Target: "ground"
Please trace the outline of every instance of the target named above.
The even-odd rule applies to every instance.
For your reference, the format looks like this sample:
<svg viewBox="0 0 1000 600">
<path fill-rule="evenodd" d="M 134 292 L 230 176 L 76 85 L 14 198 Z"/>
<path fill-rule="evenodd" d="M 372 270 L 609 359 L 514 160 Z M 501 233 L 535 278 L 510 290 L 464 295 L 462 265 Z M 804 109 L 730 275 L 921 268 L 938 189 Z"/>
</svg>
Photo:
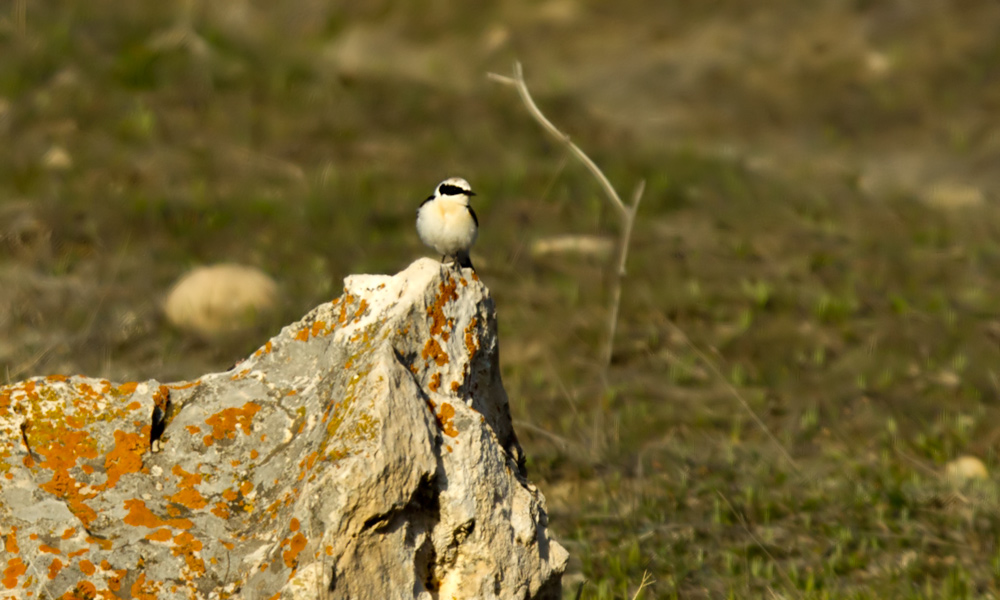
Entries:
<svg viewBox="0 0 1000 600">
<path fill-rule="evenodd" d="M 984 0 L 953 2 L 668 2 L 524 1 L 468 5 L 438 1 L 409 4 L 173 0 L 159 3 L 12 1 L 0 8 L 0 362 L 7 382 L 42 374 L 78 372 L 120 380 L 179 380 L 231 366 L 281 326 L 337 295 L 347 273 L 398 271 L 427 251 L 414 233 L 415 208 L 439 180 L 455 174 L 471 181 L 482 230 L 472 258 L 497 299 L 505 380 L 531 475 L 548 497 L 551 527 L 572 553 L 566 598 L 632 598 L 646 572 L 655 579 L 642 598 L 979 598 L 1000 594 L 1000 496 L 995 475 L 962 485 L 943 476 L 948 461 L 971 454 L 995 471 L 1000 360 L 1000 174 L 1000 5 Z M 281 315 L 240 337 L 201 341 L 170 328 L 158 307 L 174 279 L 193 265 L 217 262 L 249 263 L 275 276 L 286 293 Z M 486 79 L 489 71 L 508 74 L 517 58 L 542 109 L 600 164 L 623 196 L 647 181 L 631 248 L 611 366 L 601 365 L 614 258 L 532 253 L 535 243 L 560 235 L 617 236 L 619 222 L 592 177 L 530 119 L 513 90 Z"/>
</svg>

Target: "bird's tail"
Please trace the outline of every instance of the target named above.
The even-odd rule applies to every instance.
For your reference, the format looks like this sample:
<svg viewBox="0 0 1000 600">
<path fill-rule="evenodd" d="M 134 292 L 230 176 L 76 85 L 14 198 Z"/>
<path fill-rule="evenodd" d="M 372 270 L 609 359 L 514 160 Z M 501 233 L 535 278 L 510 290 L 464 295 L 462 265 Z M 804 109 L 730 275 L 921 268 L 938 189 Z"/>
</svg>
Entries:
<svg viewBox="0 0 1000 600">
<path fill-rule="evenodd" d="M 462 252 L 456 253 L 455 257 L 454 257 L 458 265 L 462 268 L 469 268 L 475 270 L 468 252 Z"/>
</svg>

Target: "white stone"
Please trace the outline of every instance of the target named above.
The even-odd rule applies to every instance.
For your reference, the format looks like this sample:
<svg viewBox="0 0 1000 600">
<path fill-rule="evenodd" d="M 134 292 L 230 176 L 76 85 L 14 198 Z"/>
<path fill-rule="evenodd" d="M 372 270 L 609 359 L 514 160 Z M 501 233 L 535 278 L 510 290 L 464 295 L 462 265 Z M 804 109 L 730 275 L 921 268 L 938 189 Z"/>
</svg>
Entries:
<svg viewBox="0 0 1000 600">
<path fill-rule="evenodd" d="M 990 476 L 984 463 L 977 457 L 967 455 L 961 456 L 947 463 L 945 470 L 946 476 L 953 481 L 958 482 L 962 482 L 970 480 L 985 480 Z"/>
<path fill-rule="evenodd" d="M 195 268 L 180 279 L 169 293 L 164 305 L 164 312 L 171 323 L 181 329 L 209 338 L 238 331 L 252 325 L 275 311 L 279 301 L 279 290 L 277 284 L 266 274 L 256 268 L 233 264 L 221 264 Z"/>
</svg>

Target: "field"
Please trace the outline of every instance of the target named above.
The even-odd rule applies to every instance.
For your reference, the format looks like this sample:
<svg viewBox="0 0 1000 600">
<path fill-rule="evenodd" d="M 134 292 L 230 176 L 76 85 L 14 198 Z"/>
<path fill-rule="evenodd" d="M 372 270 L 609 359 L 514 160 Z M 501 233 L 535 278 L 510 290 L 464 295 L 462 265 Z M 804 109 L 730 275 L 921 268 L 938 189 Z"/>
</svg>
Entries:
<svg viewBox="0 0 1000 600">
<path fill-rule="evenodd" d="M 993 1 L 923 2 L 683 2 L 563 0 L 495 2 L 476 6 L 436 1 L 409 4 L 173 0 L 161 3 L 12 1 L 0 5 L 0 370 L 8 382 L 51 373 L 83 373 L 120 380 L 178 380 L 229 367 L 281 326 L 340 293 L 343 276 L 365 272 L 394 273 L 426 254 L 414 231 L 414 209 L 440 179 L 459 174 L 473 183 L 482 230 L 472 257 L 498 302 L 505 382 L 531 477 L 547 495 L 552 530 L 573 556 L 563 584 L 565 598 L 995 598 L 1000 596 L 1000 491 L 997 474 L 1000 404 L 1000 5 Z M 280 281 L 285 301 L 276 319 L 240 336 L 204 341 L 175 330 L 161 317 L 160 304 L 173 282 L 191 266 L 220 262 L 254 264 Z M 625 198 L 641 180 L 647 182 L 631 242 L 612 362 L 603 364 L 614 256 L 538 252 L 538 243 L 573 234 L 617 239 L 620 222 L 591 175 L 531 119 L 513 90 L 488 79 L 486 72 L 509 74 L 516 58 L 541 109 L 597 162 Z M 979 457 L 990 473 L 969 481 L 946 475 L 946 465 L 962 456 Z"/>
</svg>

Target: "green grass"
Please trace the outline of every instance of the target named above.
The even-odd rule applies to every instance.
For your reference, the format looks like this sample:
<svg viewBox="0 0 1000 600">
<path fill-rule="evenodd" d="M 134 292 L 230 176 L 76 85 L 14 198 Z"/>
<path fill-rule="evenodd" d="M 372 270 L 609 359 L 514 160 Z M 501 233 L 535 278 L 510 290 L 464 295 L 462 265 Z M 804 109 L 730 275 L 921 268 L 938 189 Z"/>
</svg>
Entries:
<svg viewBox="0 0 1000 600">
<path fill-rule="evenodd" d="M 247 7 L 246 22 L 229 21 L 212 5 L 190 4 L 190 38 L 167 35 L 187 22 L 182 2 L 131 6 L 103 1 L 28 3 L 25 32 L 0 13 L 0 285 L 0 367 L 12 378 L 77 371 L 120 379 L 179 379 L 230 366 L 272 332 L 268 328 L 216 345 L 189 339 L 165 325 L 156 306 L 176 277 L 195 264 L 229 261 L 258 265 L 281 281 L 287 302 L 279 319 L 289 321 L 337 294 L 347 273 L 397 271 L 425 252 L 413 231 L 414 208 L 440 178 L 459 173 L 474 183 L 482 231 L 474 254 L 499 308 L 504 376 L 532 477 L 548 497 L 552 530 L 571 552 L 565 597 L 632 599 L 646 572 L 655 579 L 642 598 L 988 598 L 1000 594 L 1000 498 L 995 477 L 963 488 L 943 478 L 944 464 L 962 454 L 976 455 L 995 471 L 1000 361 L 1000 209 L 991 204 L 945 212 L 919 201 L 926 181 L 968 178 L 996 198 L 995 149 L 981 132 L 996 129 L 997 9 L 987 1 L 927 10 L 902 22 L 880 4 L 821 2 L 816 14 L 788 1 L 766 10 L 723 1 L 711 11 L 673 1 L 662 14 L 635 0 L 614 11 L 586 2 L 567 27 L 533 5 L 499 4 L 478 10 L 430 5 L 421 8 Z M 625 196 L 641 177 L 648 183 L 633 239 L 613 363 L 605 382 L 598 362 L 606 324 L 609 265 L 577 256 L 532 258 L 531 242 L 554 234 L 615 234 L 615 215 L 588 174 L 530 120 L 511 90 L 484 81 L 482 71 L 504 71 L 517 54 L 545 112 L 600 164 Z M 443 49 L 429 67 L 338 69 L 323 53 L 361 26 L 386 29 L 416 49 Z M 643 65 L 676 42 L 703 50 L 696 77 L 636 77 Z M 572 60 L 575 47 L 643 39 L 621 70 L 589 72 Z M 594 99 L 618 86 L 684 113 L 677 131 L 641 119 L 644 103 L 601 105 Z M 917 178 L 879 183 L 900 153 L 918 157 Z M 734 67 L 699 45 L 698 32 L 712 32 L 733 47 Z M 484 36 L 496 24 L 509 23 L 509 42 L 493 54 L 482 50 Z M 886 53 L 894 67 L 883 77 L 861 69 L 868 50 Z M 56 146 L 73 158 L 65 169 L 46 166 L 44 156 Z M 831 42 L 827 21 L 845 35 Z"/>
</svg>

